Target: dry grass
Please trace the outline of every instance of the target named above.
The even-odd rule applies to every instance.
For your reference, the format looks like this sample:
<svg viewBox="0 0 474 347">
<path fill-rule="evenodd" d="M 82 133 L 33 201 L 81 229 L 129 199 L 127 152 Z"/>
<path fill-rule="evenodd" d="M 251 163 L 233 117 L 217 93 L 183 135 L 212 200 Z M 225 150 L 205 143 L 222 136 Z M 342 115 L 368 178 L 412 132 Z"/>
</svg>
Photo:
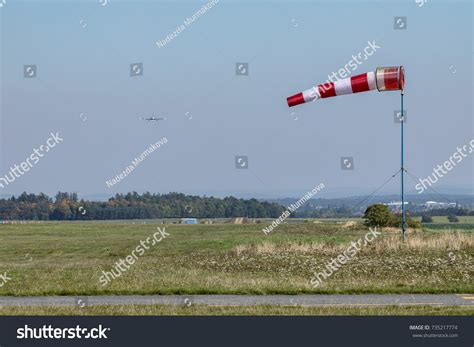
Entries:
<svg viewBox="0 0 474 347">
<path fill-rule="evenodd" d="M 354 221 L 349 221 L 343 224 L 342 225 L 343 228 L 352 228 L 358 226 L 358 223 Z"/>
<path fill-rule="evenodd" d="M 466 250 L 474 247 L 474 236 L 461 233 L 449 233 L 438 235 L 426 235 L 422 233 L 411 234 L 404 243 L 400 238 L 400 235 L 391 233 L 386 234 L 384 229 L 384 234 L 373 242 L 361 249 L 361 253 L 378 253 L 405 251 L 457 251 Z M 316 252 L 333 253 L 343 252 L 351 244 L 338 244 L 324 243 L 320 241 L 310 242 L 300 242 L 290 241 L 277 243 L 266 241 L 259 243 L 254 243 L 236 246 L 233 250 L 237 256 L 244 254 L 262 255 L 283 252 L 299 254 L 304 254 Z"/>
<path fill-rule="evenodd" d="M 380 253 L 388 251 L 399 251 L 404 249 L 422 251 L 459 251 L 468 249 L 474 247 L 474 236 L 456 232 L 458 233 L 449 233 L 433 236 L 435 235 L 426 235 L 422 233 L 413 234 L 412 236 L 407 238 L 405 242 L 402 242 L 399 235 L 391 235 L 388 237 L 384 237 L 374 243 L 374 249 Z"/>
<path fill-rule="evenodd" d="M 305 243 L 290 241 L 291 242 L 274 243 L 270 242 L 254 243 L 246 245 L 239 245 L 234 248 L 234 251 L 237 256 L 244 254 L 252 254 L 256 255 L 271 254 L 277 252 L 303 253 L 307 253 L 317 251 L 322 251 L 327 249 L 331 246 L 316 242 L 309 243 Z"/>
</svg>

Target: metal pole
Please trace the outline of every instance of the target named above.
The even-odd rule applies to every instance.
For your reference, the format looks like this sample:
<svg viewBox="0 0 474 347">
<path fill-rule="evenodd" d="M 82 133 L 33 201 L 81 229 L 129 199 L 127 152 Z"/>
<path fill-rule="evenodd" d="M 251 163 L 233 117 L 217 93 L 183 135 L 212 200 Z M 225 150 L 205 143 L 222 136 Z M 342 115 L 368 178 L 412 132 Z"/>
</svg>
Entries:
<svg viewBox="0 0 474 347">
<path fill-rule="evenodd" d="M 402 89 L 401 94 L 401 188 L 402 210 L 402 240 L 405 241 L 405 216 L 404 193 L 404 170 L 405 172 L 404 165 L 404 124 L 405 120 L 404 115 L 404 94 Z"/>
</svg>

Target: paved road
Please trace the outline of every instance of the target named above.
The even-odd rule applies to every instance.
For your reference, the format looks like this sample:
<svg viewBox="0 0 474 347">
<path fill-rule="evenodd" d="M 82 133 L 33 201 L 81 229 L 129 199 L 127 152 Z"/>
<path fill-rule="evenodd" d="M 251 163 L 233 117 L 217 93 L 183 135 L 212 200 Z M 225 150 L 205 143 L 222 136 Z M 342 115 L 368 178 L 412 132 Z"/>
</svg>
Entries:
<svg viewBox="0 0 474 347">
<path fill-rule="evenodd" d="M 96 305 L 147 305 L 158 304 L 181 305 L 189 306 L 193 304 L 200 304 L 220 306 L 244 306 L 259 305 L 316 306 L 375 306 L 398 305 L 402 306 L 415 305 L 444 306 L 474 306 L 474 294 L 444 294 L 440 295 L 408 294 L 373 294 L 369 295 L 198 295 L 194 296 L 172 295 L 124 296 L 86 296 L 82 297 L 62 296 L 40 297 L 0 297 L 0 306 L 76 306 L 80 307 Z"/>
</svg>

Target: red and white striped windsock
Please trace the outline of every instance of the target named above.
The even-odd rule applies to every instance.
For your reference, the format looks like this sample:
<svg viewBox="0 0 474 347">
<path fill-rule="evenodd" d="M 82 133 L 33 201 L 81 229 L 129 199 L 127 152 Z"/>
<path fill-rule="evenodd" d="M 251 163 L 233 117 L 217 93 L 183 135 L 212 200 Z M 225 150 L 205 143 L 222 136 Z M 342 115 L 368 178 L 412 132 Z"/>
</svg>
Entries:
<svg viewBox="0 0 474 347">
<path fill-rule="evenodd" d="M 322 84 L 300 93 L 294 95 L 287 98 L 288 106 L 290 107 L 324 98 L 342 95 L 369 91 L 377 89 L 379 91 L 403 90 L 404 86 L 404 69 L 402 65 L 398 67 L 378 67 L 375 72 L 371 72 L 339 80 L 335 82 L 329 82 Z"/>
</svg>

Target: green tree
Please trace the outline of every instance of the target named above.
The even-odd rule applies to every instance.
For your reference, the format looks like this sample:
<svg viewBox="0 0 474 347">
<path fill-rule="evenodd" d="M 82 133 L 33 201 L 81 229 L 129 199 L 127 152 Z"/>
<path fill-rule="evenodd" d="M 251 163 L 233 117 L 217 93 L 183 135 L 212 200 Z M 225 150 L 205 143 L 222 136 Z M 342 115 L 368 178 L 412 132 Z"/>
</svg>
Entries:
<svg viewBox="0 0 474 347">
<path fill-rule="evenodd" d="M 365 225 L 369 227 L 384 227 L 389 225 L 392 220 L 392 216 L 387 206 L 382 204 L 375 204 L 368 207 L 365 212 L 363 217 Z"/>
</svg>

